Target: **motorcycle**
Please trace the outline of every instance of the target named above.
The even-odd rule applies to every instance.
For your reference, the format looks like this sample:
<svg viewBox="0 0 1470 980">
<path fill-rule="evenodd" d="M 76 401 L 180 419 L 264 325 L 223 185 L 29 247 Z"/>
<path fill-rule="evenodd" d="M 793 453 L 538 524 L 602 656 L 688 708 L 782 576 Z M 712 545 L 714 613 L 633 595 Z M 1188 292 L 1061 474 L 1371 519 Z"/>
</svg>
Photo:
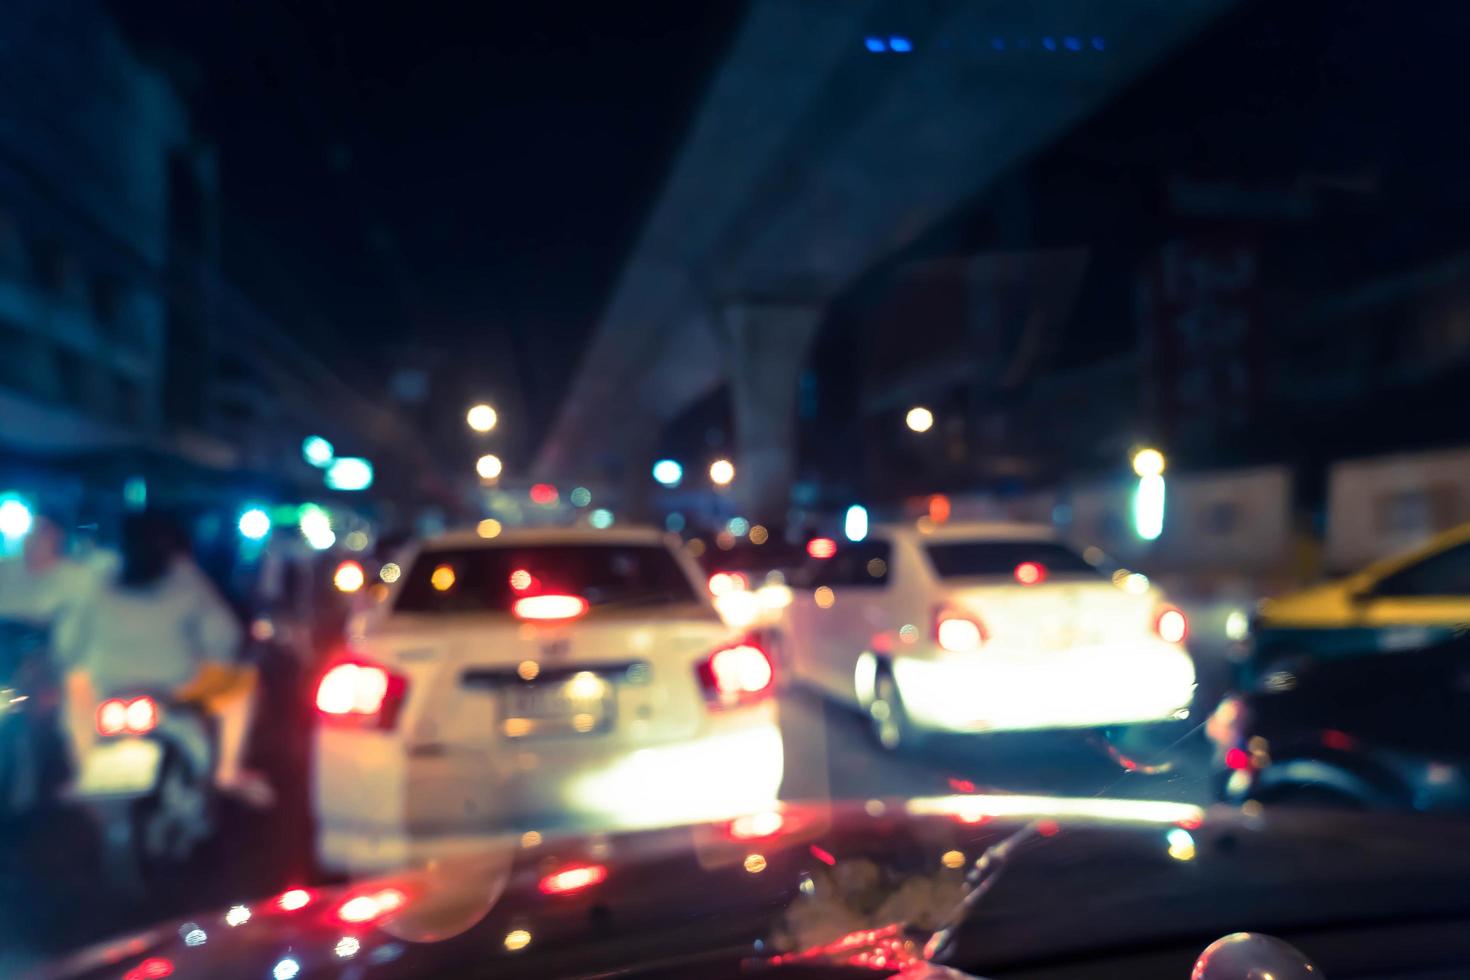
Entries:
<svg viewBox="0 0 1470 980">
<path fill-rule="evenodd" d="M 181 870 L 216 831 L 217 802 L 213 779 L 218 740 L 212 721 L 200 709 L 159 692 L 134 691 L 125 696 L 108 698 L 99 705 L 96 715 L 97 742 L 82 758 L 76 786 L 77 799 L 88 807 L 98 825 L 104 872 L 110 884 L 124 892 L 146 893 L 166 877 Z"/>
</svg>

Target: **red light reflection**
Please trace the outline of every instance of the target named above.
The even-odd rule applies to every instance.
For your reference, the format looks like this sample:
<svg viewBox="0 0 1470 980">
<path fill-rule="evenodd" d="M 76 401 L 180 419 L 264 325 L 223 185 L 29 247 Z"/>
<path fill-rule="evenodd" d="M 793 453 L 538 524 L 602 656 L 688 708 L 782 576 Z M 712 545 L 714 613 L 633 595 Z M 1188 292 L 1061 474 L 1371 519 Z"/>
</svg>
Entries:
<svg viewBox="0 0 1470 980">
<path fill-rule="evenodd" d="M 564 869 L 542 878 L 538 887 L 543 894 L 551 895 L 571 893 L 604 882 L 608 873 L 606 867 L 601 865 L 583 865 Z"/>
<path fill-rule="evenodd" d="M 149 957 L 124 974 L 124 980 L 161 980 L 172 975 L 175 969 L 173 962 L 167 958 L 159 957 Z"/>
<path fill-rule="evenodd" d="M 901 925 L 895 924 L 873 929 L 856 931 L 829 943 L 774 957 L 770 962 L 777 965 L 803 961 L 822 960 L 832 963 L 888 972 L 901 971 L 922 963 L 921 949 L 913 939 L 905 936 Z"/>
<path fill-rule="evenodd" d="M 837 860 L 831 853 L 816 845 L 809 845 L 809 853 L 818 860 L 829 866 L 835 866 Z"/>
</svg>

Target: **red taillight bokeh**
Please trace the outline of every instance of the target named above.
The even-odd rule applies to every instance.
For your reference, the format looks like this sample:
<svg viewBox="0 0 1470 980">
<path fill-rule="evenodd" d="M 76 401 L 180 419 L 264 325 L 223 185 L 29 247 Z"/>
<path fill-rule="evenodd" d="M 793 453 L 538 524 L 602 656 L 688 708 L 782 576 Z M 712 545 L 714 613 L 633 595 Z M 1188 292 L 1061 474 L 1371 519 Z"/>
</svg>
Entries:
<svg viewBox="0 0 1470 980">
<path fill-rule="evenodd" d="M 320 715 L 329 719 L 372 724 L 382 728 L 391 728 L 406 693 L 406 679 L 380 665 L 359 661 L 337 663 L 325 673 L 317 687 L 315 703 Z"/>
<path fill-rule="evenodd" d="M 100 735 L 107 736 L 121 735 L 124 730 L 126 722 L 126 703 L 119 699 L 109 699 L 102 702 L 99 706 L 96 717 L 96 728 Z"/>
<path fill-rule="evenodd" d="M 1226 766 L 1233 770 L 1245 770 L 1251 768 L 1251 758 L 1249 753 L 1238 747 L 1232 747 L 1225 752 L 1224 761 Z"/>
<path fill-rule="evenodd" d="M 712 702 L 724 706 L 756 700 L 768 695 L 774 688 L 775 674 L 774 665 L 769 655 L 752 641 L 748 640 L 716 651 L 698 665 L 697 672 L 700 680 Z"/>
<path fill-rule="evenodd" d="M 821 559 L 830 559 L 836 554 L 837 546 L 835 540 L 828 538 L 814 538 L 807 543 L 807 552 L 812 558 Z"/>
<path fill-rule="evenodd" d="M 1184 613 L 1175 607 L 1170 606 L 1161 608 L 1156 617 L 1154 627 L 1156 634 L 1166 642 L 1177 644 L 1183 643 L 1188 634 L 1188 620 Z"/>
<path fill-rule="evenodd" d="M 540 621 L 554 621 L 575 619 L 585 614 L 589 608 L 587 600 L 579 596 L 560 594 L 544 594 L 546 595 L 527 596 L 516 600 L 512 606 L 514 615 L 521 619 Z"/>
<path fill-rule="evenodd" d="M 608 872 L 604 865 L 582 865 L 564 869 L 541 878 L 538 888 L 543 894 L 552 895 L 572 893 L 600 883 L 606 880 Z"/>
<path fill-rule="evenodd" d="M 172 961 L 163 957 L 149 957 L 128 971 L 123 976 L 123 980 L 162 980 L 173 975 L 176 970 Z"/>
<path fill-rule="evenodd" d="M 539 505 L 548 506 L 557 502 L 559 495 L 557 489 L 553 484 L 539 483 L 530 487 L 529 496 L 532 502 Z"/>
<path fill-rule="evenodd" d="M 140 735 L 149 733 L 157 727 L 158 711 L 156 703 L 151 697 L 144 696 L 127 700 L 114 698 L 106 700 L 99 706 L 96 716 L 96 729 L 100 735 L 111 737 L 126 734 Z"/>
<path fill-rule="evenodd" d="M 1046 567 L 1040 563 L 1027 561 L 1017 565 L 1014 572 L 1014 576 L 1017 582 L 1023 585 L 1033 585 L 1042 583 L 1046 576 Z"/>
<path fill-rule="evenodd" d="M 934 639 L 941 649 L 956 653 L 968 653 L 979 649 L 989 638 L 982 622 L 975 616 L 952 608 L 940 607 L 935 610 L 934 629 Z"/>
<path fill-rule="evenodd" d="M 158 721 L 158 712 L 156 704 L 151 697 L 143 696 L 134 699 L 127 704 L 125 714 L 125 730 L 132 734 L 145 734 L 155 729 Z"/>
</svg>

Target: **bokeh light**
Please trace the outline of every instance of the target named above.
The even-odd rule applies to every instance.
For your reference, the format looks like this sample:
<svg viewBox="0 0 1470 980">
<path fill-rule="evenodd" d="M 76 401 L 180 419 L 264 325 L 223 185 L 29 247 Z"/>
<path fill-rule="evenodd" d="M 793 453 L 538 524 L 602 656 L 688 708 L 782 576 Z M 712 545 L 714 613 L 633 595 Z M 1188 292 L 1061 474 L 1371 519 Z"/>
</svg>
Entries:
<svg viewBox="0 0 1470 980">
<path fill-rule="evenodd" d="M 732 462 L 727 459 L 718 459 L 711 463 L 709 469 L 709 475 L 712 482 L 718 486 L 727 486 L 734 481 L 735 473 L 735 468 Z"/>
<path fill-rule="evenodd" d="M 921 433 L 929 431 L 933 427 L 934 418 L 932 413 L 928 408 L 921 406 L 916 406 L 909 409 L 905 418 L 906 425 L 912 431 Z"/>
<path fill-rule="evenodd" d="M 473 405 L 467 412 L 466 417 L 467 424 L 474 432 L 486 433 L 494 429 L 498 422 L 498 414 L 493 407 L 484 403 Z"/>
</svg>

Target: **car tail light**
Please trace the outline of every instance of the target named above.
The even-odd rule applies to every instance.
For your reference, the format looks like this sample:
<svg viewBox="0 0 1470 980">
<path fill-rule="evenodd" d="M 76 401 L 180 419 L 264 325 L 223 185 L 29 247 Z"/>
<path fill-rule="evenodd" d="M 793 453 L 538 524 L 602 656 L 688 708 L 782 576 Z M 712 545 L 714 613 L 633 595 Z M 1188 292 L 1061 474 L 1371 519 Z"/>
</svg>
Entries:
<svg viewBox="0 0 1470 980">
<path fill-rule="evenodd" d="M 357 660 L 338 663 L 325 673 L 317 686 L 316 705 L 319 712 L 326 719 L 390 730 L 396 722 L 398 712 L 406 695 L 407 682 L 402 676 L 380 665 Z"/>
<path fill-rule="evenodd" d="M 152 731 L 156 728 L 158 720 L 158 712 L 157 705 L 151 697 L 144 696 L 134 699 L 127 704 L 125 711 L 125 730 L 131 734 L 145 734 Z"/>
<path fill-rule="evenodd" d="M 1154 624 L 1154 629 L 1157 635 L 1166 642 L 1177 644 L 1182 644 L 1188 636 L 1188 620 L 1185 614 L 1176 607 L 1165 606 L 1158 611 Z"/>
<path fill-rule="evenodd" d="M 101 703 L 97 711 L 96 726 L 98 733 L 104 736 L 113 736 L 121 734 L 124 730 L 126 722 L 126 704 L 120 699 L 110 699 Z"/>
<path fill-rule="evenodd" d="M 100 735 L 111 737 L 125 734 L 142 735 L 152 731 L 157 727 L 158 713 L 156 702 L 150 697 L 144 696 L 127 700 L 114 698 L 106 700 L 99 706 L 96 716 L 96 729 Z"/>
<path fill-rule="evenodd" d="M 590 609 L 587 600 L 579 596 L 560 594 L 545 594 L 525 597 L 516 600 L 513 605 L 514 616 L 524 620 L 547 621 L 558 621 L 574 619 L 583 615 Z"/>
<path fill-rule="evenodd" d="M 835 540 L 828 538 L 814 538 L 807 543 L 807 552 L 812 558 L 821 559 L 830 559 L 835 555 L 837 548 Z"/>
<path fill-rule="evenodd" d="M 552 895 L 566 894 L 582 890 L 605 881 L 608 873 L 605 866 L 596 864 L 570 867 L 543 877 L 539 883 L 539 889 L 543 894 Z"/>
<path fill-rule="evenodd" d="M 1019 584 L 1026 585 L 1032 585 L 1039 584 L 1045 580 L 1047 570 L 1042 563 L 1027 561 L 1017 565 L 1014 571 L 1014 577 Z"/>
<path fill-rule="evenodd" d="M 934 637 L 939 646 L 946 651 L 958 653 L 972 652 L 979 649 L 989 638 L 982 622 L 970 614 L 942 607 L 935 612 Z"/>
<path fill-rule="evenodd" d="M 708 587 L 712 596 L 719 597 L 734 592 L 747 591 L 749 586 L 747 578 L 741 573 L 716 572 L 708 578 Z"/>
<path fill-rule="evenodd" d="M 737 644 L 717 650 L 698 665 L 697 673 L 709 699 L 718 706 L 727 706 L 761 699 L 774 689 L 775 673 L 774 665 L 768 653 L 752 641 L 748 639 Z"/>
</svg>

